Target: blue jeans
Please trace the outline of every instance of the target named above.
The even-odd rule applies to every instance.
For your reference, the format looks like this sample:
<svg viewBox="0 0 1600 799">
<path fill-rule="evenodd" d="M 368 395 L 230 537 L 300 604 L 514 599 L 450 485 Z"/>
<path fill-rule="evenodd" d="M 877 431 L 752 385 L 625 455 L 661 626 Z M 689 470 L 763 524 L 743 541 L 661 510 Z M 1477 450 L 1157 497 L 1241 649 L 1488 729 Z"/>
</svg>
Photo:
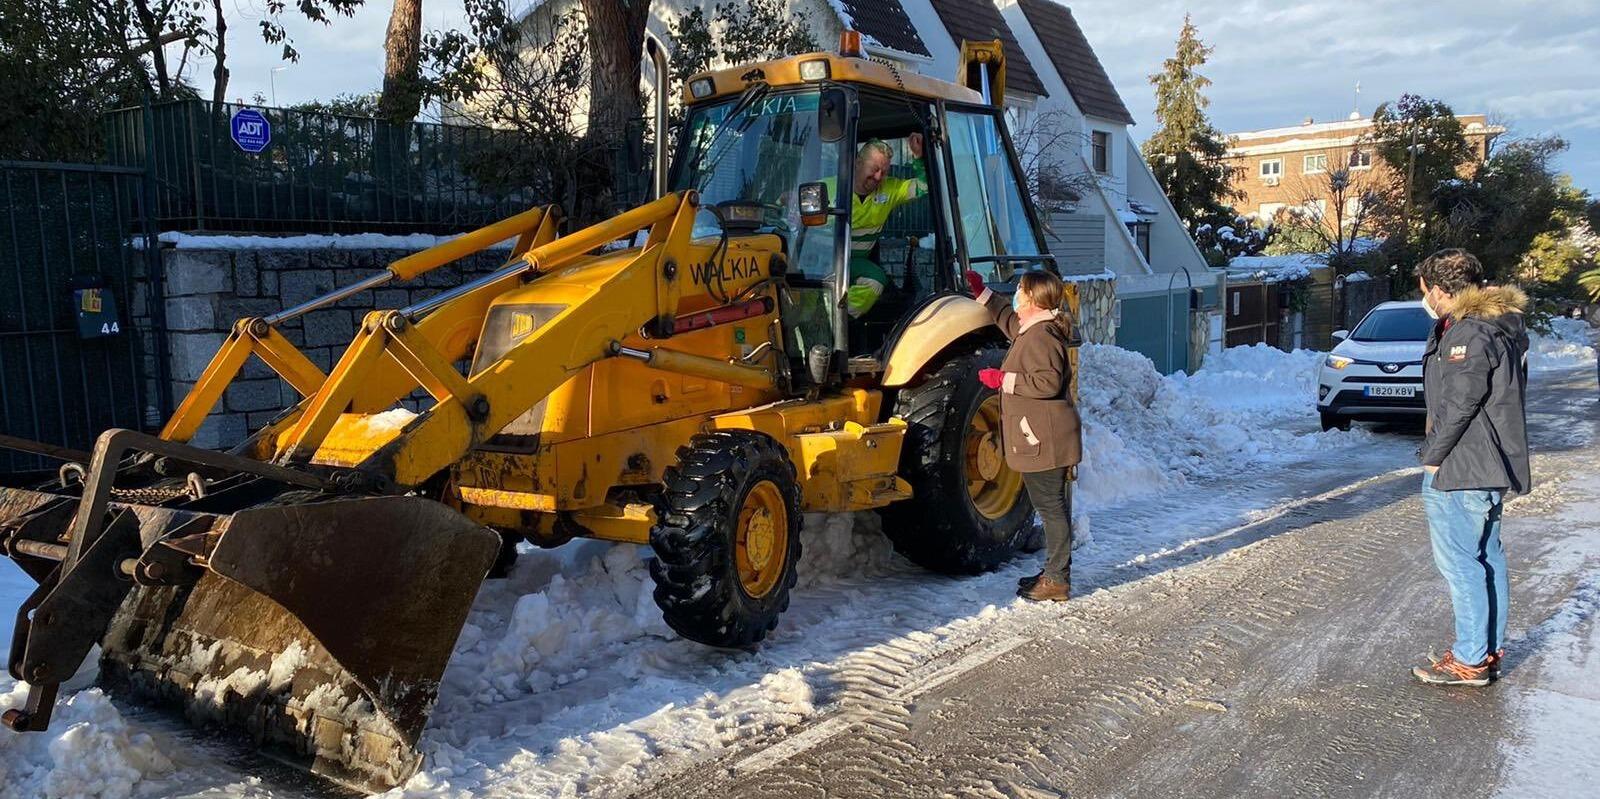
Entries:
<svg viewBox="0 0 1600 799">
<path fill-rule="evenodd" d="M 1466 664 L 1479 664 L 1492 652 L 1503 646 L 1509 602 L 1509 584 L 1505 557 L 1501 541 L 1502 492 L 1487 490 L 1442 491 L 1433 488 L 1433 475 L 1424 471 L 1422 497 L 1428 520 L 1434 560 L 1449 587 L 1455 620 L 1455 641 L 1452 649 L 1457 660 Z"/>
</svg>

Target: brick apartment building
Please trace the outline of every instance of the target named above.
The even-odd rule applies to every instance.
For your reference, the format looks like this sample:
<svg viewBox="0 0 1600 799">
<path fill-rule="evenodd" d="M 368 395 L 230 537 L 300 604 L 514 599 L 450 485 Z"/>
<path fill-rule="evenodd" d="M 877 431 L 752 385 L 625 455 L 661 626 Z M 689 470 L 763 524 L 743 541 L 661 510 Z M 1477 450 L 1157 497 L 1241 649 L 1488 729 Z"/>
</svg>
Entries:
<svg viewBox="0 0 1600 799">
<path fill-rule="evenodd" d="M 1337 210 L 1328 208 L 1329 199 L 1325 174 L 1331 165 L 1349 164 L 1354 191 L 1347 191 L 1344 218 L 1353 217 L 1363 185 L 1380 185 L 1389 181 L 1388 168 L 1365 142 L 1372 128 L 1372 119 L 1353 113 L 1348 120 L 1319 123 L 1309 120 L 1297 126 L 1228 134 L 1230 141 L 1228 159 L 1240 169 L 1235 186 L 1246 195 L 1234 205 L 1247 216 L 1268 220 L 1291 206 L 1317 205 L 1316 217 L 1331 218 Z M 1506 130 L 1489 122 L 1484 114 L 1458 115 L 1467 141 L 1479 162 L 1486 158 L 1494 138 Z"/>
</svg>

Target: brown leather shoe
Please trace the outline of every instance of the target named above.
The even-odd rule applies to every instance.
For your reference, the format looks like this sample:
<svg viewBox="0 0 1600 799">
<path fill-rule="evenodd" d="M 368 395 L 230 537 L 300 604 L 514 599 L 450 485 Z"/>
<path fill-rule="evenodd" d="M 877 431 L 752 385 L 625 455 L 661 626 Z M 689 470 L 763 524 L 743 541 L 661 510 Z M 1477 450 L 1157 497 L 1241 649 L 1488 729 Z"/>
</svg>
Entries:
<svg viewBox="0 0 1600 799">
<path fill-rule="evenodd" d="M 1030 587 L 1018 593 L 1020 597 L 1034 601 L 1067 601 L 1070 597 L 1070 582 L 1057 580 L 1049 577 L 1041 577 Z"/>
</svg>

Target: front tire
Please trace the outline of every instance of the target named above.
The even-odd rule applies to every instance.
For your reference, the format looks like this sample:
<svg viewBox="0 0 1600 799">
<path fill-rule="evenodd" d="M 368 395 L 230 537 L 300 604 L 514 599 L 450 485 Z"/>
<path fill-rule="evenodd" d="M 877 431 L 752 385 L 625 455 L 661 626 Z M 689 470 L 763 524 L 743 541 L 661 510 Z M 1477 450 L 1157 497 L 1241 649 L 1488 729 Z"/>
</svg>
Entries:
<svg viewBox="0 0 1600 799">
<path fill-rule="evenodd" d="M 913 498 L 883 508 L 884 530 L 900 553 L 927 569 L 946 574 L 976 574 L 994 569 L 1014 556 L 1033 536 L 1034 509 L 1022 485 L 1021 475 L 1004 463 L 998 394 L 977 381 L 978 370 L 999 367 L 1006 351 L 985 345 L 970 354 L 952 357 L 924 382 L 898 392 L 895 413 L 908 424 L 899 471 L 913 486 Z"/>
<path fill-rule="evenodd" d="M 1347 431 L 1351 429 L 1352 422 L 1350 418 L 1336 414 L 1332 414 L 1327 412 L 1319 412 L 1321 428 L 1324 431 L 1336 430 Z"/>
<path fill-rule="evenodd" d="M 801 517 L 795 470 L 784 448 L 768 435 L 745 431 L 721 431 L 696 436 L 678 452 L 678 464 L 666 470 L 656 525 L 649 537 L 656 558 L 650 562 L 650 573 L 656 584 L 654 597 L 668 625 L 685 638 L 716 647 L 746 647 L 765 639 L 789 604 L 789 593 L 796 581 Z"/>
</svg>

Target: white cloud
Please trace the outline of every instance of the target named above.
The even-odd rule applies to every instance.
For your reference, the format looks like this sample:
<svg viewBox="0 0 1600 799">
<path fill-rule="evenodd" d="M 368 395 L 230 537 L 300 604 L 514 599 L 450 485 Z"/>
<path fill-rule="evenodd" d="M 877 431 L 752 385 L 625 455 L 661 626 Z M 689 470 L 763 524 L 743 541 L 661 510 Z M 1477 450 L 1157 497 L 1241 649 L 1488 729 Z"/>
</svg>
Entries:
<svg viewBox="0 0 1600 799">
<path fill-rule="evenodd" d="M 1600 92 L 1593 85 L 1600 72 L 1600 4 L 1590 0 L 1467 0 L 1400 4 L 1384 0 L 1346 0 L 1340 3 L 1249 0 L 1150 0 L 1132 14 L 1122 0 L 1077 0 L 1068 2 L 1137 121 L 1136 136 L 1148 135 L 1154 128 L 1154 93 L 1147 79 L 1170 54 L 1185 13 L 1191 14 L 1203 40 L 1216 49 L 1203 73 L 1212 80 L 1210 113 L 1216 125 L 1228 131 L 1292 125 L 1309 115 L 1321 120 L 1342 118 L 1353 109 L 1355 82 L 1361 82 L 1360 111 L 1370 113 L 1377 103 L 1410 92 L 1443 99 L 1461 112 L 1503 111 L 1522 130 L 1559 132 L 1573 144 L 1559 165 L 1573 172 L 1578 183 L 1600 191 L 1600 138 L 1582 135 L 1600 124 Z"/>
</svg>

